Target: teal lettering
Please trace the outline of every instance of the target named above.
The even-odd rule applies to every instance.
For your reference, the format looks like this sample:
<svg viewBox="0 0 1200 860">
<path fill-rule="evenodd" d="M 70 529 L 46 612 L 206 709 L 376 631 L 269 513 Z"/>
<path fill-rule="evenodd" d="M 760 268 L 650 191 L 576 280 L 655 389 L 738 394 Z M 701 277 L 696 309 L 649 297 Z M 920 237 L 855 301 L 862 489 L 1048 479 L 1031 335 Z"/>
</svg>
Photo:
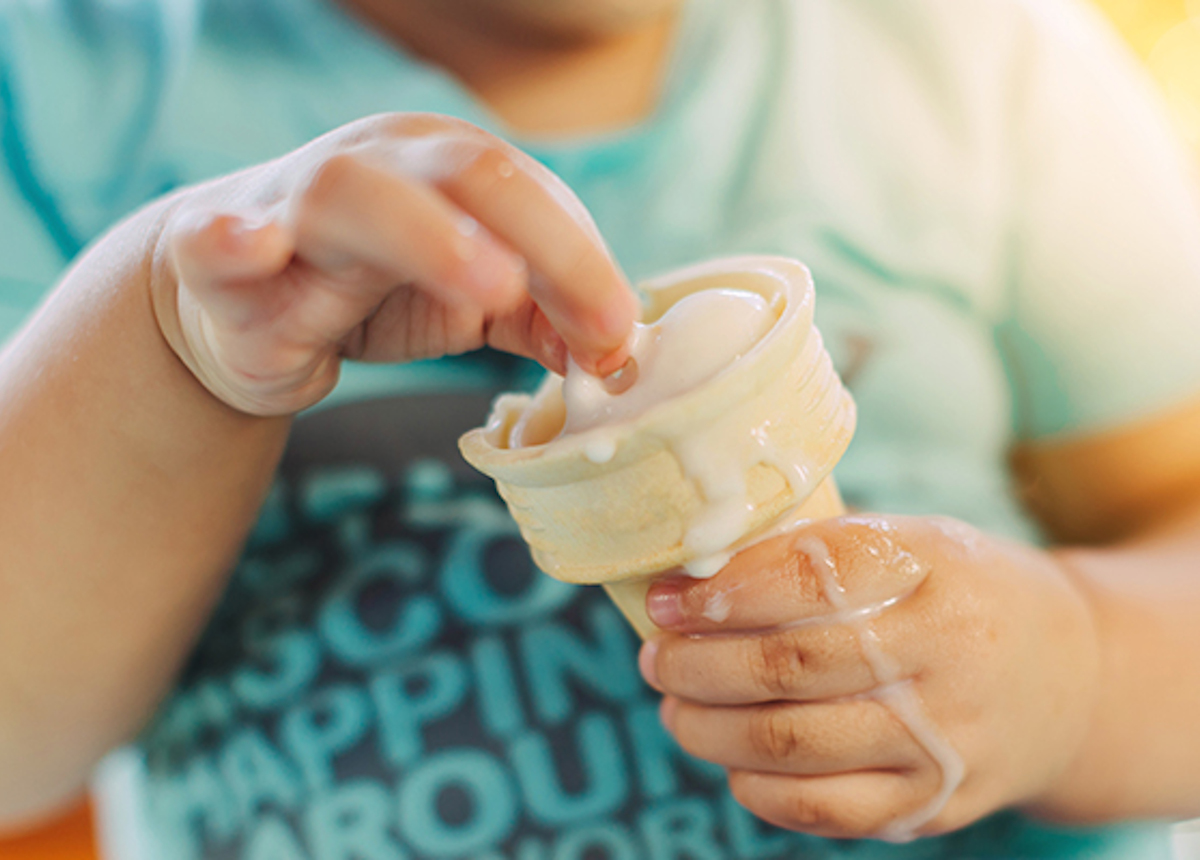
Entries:
<svg viewBox="0 0 1200 860">
<path fill-rule="evenodd" d="M 395 619 L 388 629 L 380 631 L 371 630 L 362 621 L 359 611 L 364 592 L 371 586 L 381 583 L 391 583 L 398 588 L 408 588 L 426 574 L 428 560 L 423 550 L 413 544 L 401 543 L 377 549 L 355 566 L 331 595 L 320 615 L 318 623 L 322 637 L 343 662 L 359 666 L 394 660 L 410 654 L 431 642 L 440 630 L 442 623 L 441 610 L 433 597 L 421 594 L 413 595 L 398 603 Z"/>
<path fill-rule="evenodd" d="M 615 823 L 590 825 L 570 831 L 562 836 L 555 847 L 553 860 L 583 860 L 599 856 L 607 860 L 638 860 L 638 850 L 632 837 L 622 825 Z"/>
<path fill-rule="evenodd" d="M 502 595 L 489 584 L 485 571 L 486 552 L 499 539 L 519 540 L 519 533 L 512 520 L 498 518 L 490 522 L 474 522 L 455 532 L 447 551 L 440 580 L 444 597 L 454 612 L 469 623 L 477 625 L 519 625 L 547 615 L 570 601 L 576 592 L 573 587 L 531 570 L 529 587 L 519 595 Z"/>
<path fill-rule="evenodd" d="M 391 796 L 382 786 L 372 782 L 359 781 L 346 784 L 318 797 L 306 811 L 304 817 L 304 830 L 315 860 L 404 860 L 404 853 L 388 834 L 392 812 Z"/>
<path fill-rule="evenodd" d="M 404 476 L 404 483 L 406 499 L 410 504 L 422 502 L 426 503 L 442 501 L 450 497 L 454 490 L 454 477 L 448 466 L 439 460 L 433 459 L 423 459 L 411 463 Z"/>
<path fill-rule="evenodd" d="M 369 720 L 369 710 L 366 696 L 356 688 L 341 686 L 323 690 L 310 698 L 305 705 L 289 710 L 281 720 L 280 736 L 292 759 L 299 764 L 309 790 L 315 792 L 330 786 L 334 783 L 333 763 L 337 755 L 353 747 L 365 734 Z"/>
<path fill-rule="evenodd" d="M 607 604 L 597 604 L 588 611 L 586 620 L 596 644 L 592 645 L 580 638 L 569 628 L 559 623 L 549 622 L 534 627 L 521 635 L 520 642 L 527 676 L 531 686 L 535 708 L 540 718 L 552 725 L 566 721 L 572 710 L 572 697 L 568 682 L 573 679 L 608 701 L 624 702 L 635 698 L 641 690 L 641 681 L 637 671 L 632 633 L 617 611 Z"/>
<path fill-rule="evenodd" d="M 243 860 L 307 860 L 308 856 L 300 845 L 288 825 L 276 815 L 269 815 L 259 820 L 242 853 Z"/>
<path fill-rule="evenodd" d="M 407 765 L 420 757 L 423 751 L 422 726 L 453 712 L 466 696 L 468 685 L 467 673 L 459 660 L 447 652 L 438 652 L 415 660 L 399 670 L 376 674 L 370 682 L 370 689 L 378 714 L 379 729 L 384 755 L 391 762 L 398 765 Z M 411 692 L 419 683 L 421 692 Z"/>
<path fill-rule="evenodd" d="M 680 784 L 675 762 L 685 763 L 707 782 L 721 782 L 724 777 L 724 768 L 690 756 L 682 750 L 661 724 L 657 703 L 639 702 L 626 709 L 625 718 L 626 727 L 632 743 L 633 756 L 643 795 L 649 800 L 659 800 L 679 793 Z"/>
<path fill-rule="evenodd" d="M 517 800 L 510 780 L 504 769 L 494 758 L 479 750 L 452 750 L 434 756 L 418 765 L 400 787 L 398 799 L 400 831 L 419 852 L 435 857 L 452 857 L 485 851 L 508 837 L 517 822 Z M 464 820 L 451 822 L 444 819 L 439 811 L 439 805 L 444 793 L 454 788 L 466 795 L 470 803 L 470 811 Z"/>
<path fill-rule="evenodd" d="M 498 637 L 489 636 L 478 639 L 473 645 L 471 652 L 479 702 L 481 719 L 485 728 L 492 736 L 506 739 L 514 736 L 525 728 L 525 719 L 511 659 L 503 641 Z"/>
<path fill-rule="evenodd" d="M 573 823 L 610 814 L 620 806 L 628 794 L 628 781 L 625 764 L 614 725 L 608 716 L 598 713 L 583 716 L 576 728 L 576 754 L 580 758 L 588 787 L 578 794 L 568 796 L 557 775 L 553 749 L 544 734 L 533 732 L 523 735 L 512 744 L 511 757 L 531 815 L 539 823 L 549 827 Z"/>
<path fill-rule="evenodd" d="M 757 860 L 777 856 L 784 852 L 795 838 L 795 834 L 771 827 L 753 816 L 735 800 L 730 792 L 724 792 L 721 801 L 728 835 L 733 855 L 741 860 Z"/>
<path fill-rule="evenodd" d="M 194 687 L 182 691 L 170 703 L 161 719 L 152 729 L 155 745 L 169 749 L 178 746 L 191 750 L 197 736 L 207 728 L 223 729 L 233 724 L 236 714 L 233 698 L 225 687 L 213 680 L 204 680 Z"/>
<path fill-rule="evenodd" d="M 675 801 L 650 809 L 640 817 L 639 826 L 649 854 L 649 860 L 723 860 L 723 854 L 716 842 L 714 832 L 714 815 L 709 805 L 697 797 Z"/>
<path fill-rule="evenodd" d="M 220 753 L 220 769 L 238 807 L 242 821 L 249 821 L 256 817 L 260 804 L 274 804 L 281 808 L 288 808 L 298 801 L 298 778 L 287 763 L 257 729 L 245 729 L 235 734 Z"/>
<path fill-rule="evenodd" d="M 270 669 L 261 669 L 252 665 L 240 666 L 231 676 L 231 687 L 235 696 L 249 708 L 259 710 L 270 710 L 292 700 L 314 680 L 320 665 L 320 652 L 318 642 L 311 632 L 292 630 L 278 634 L 263 642 L 256 650 L 270 665 Z"/>
</svg>

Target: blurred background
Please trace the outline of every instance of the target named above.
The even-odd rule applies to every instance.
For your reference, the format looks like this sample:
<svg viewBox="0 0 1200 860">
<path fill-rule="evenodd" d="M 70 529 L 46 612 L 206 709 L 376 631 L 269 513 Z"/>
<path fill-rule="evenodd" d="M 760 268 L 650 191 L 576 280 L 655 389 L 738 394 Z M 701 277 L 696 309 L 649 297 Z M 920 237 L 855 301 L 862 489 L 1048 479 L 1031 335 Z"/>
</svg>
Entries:
<svg viewBox="0 0 1200 860">
<path fill-rule="evenodd" d="M 1182 136 L 1193 147 L 1200 165 L 1200 0 L 1090 0 L 1110 17 L 1148 68 L 1163 90 Z M 62 818 L 46 827 L 19 839 L 0 841 L 0 860 L 99 860 L 96 838 L 92 824 L 92 806 L 85 801 Z M 1176 835 L 1178 860 L 1200 860 L 1200 825 L 1200 821 L 1180 826 Z"/>
<path fill-rule="evenodd" d="M 1143 57 L 1152 73 L 1163 89 L 1181 132 L 1200 157 L 1200 0 L 1092 0 L 1110 16 L 1138 54 Z"/>
</svg>

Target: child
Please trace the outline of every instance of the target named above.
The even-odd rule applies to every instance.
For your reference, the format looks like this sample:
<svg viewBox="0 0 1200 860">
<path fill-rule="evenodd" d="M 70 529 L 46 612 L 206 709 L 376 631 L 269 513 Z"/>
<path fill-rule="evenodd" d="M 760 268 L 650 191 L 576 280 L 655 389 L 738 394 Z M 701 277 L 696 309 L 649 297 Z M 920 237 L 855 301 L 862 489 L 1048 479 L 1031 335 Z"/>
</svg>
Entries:
<svg viewBox="0 0 1200 860">
<path fill-rule="evenodd" d="M 1200 580 L 1200 405 L 1200 210 L 1185 165 L 1145 84 L 1089 15 L 1065 0 L 660 0 L 344 0 L 99 0 L 75 4 L 9 3 L 0 12 L 4 227 L 0 301 L 11 338 L 0 362 L 0 819 L 15 826 L 70 798 L 107 750 L 134 739 L 142 761 L 128 808 L 156 858 L 632 857 L 1167 857 L 1164 828 L 1120 822 L 1197 814 Z M 456 457 L 455 436 L 481 420 L 492 393 L 533 381 L 533 364 L 475 348 L 488 346 L 562 370 L 568 352 L 601 376 L 621 368 L 636 305 L 627 281 L 709 257 L 747 251 L 801 257 L 818 280 L 818 322 L 860 407 L 860 433 L 836 475 L 852 507 L 888 513 L 828 522 L 741 554 L 714 582 L 668 581 L 649 596 L 663 634 L 640 653 L 644 676 L 665 695 L 662 719 L 692 760 L 663 735 L 654 696 L 638 681 L 634 639 L 602 596 L 535 576 L 499 503 Z M 873 651 L 835 618 L 821 576 L 834 574 L 849 606 L 888 605 L 872 619 Z M 897 689 L 914 692 L 924 737 L 886 706 Z M 705 614 L 716 587 L 735 594 L 719 626 Z M 1039 549 L 1035 515 L 1058 540 L 1092 549 Z M 1031 493 L 1023 508 L 1009 470 L 1012 452 Z M 902 846 L 870 840 L 880 835 L 930 837 Z"/>
</svg>

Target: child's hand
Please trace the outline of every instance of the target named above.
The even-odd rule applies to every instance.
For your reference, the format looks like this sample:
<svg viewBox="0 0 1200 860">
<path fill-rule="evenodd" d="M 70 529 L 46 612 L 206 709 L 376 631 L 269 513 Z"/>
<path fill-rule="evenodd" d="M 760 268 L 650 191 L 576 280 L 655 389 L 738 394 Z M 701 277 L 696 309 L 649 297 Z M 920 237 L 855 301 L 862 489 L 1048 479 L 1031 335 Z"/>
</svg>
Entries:
<svg viewBox="0 0 1200 860">
<path fill-rule="evenodd" d="M 965 769 L 957 791 L 915 835 L 947 832 L 1006 806 L 1034 803 L 1050 790 L 1083 742 L 1098 689 L 1098 647 L 1090 611 L 1060 568 L 1045 553 L 1000 542 L 949 519 L 849 517 L 820 523 L 745 551 L 712 581 L 671 578 L 653 587 L 647 601 L 652 616 L 667 632 L 644 647 L 641 664 L 649 682 L 666 695 L 662 719 L 688 752 L 727 767 L 734 796 L 759 817 L 783 827 L 840 839 L 899 834 L 893 826 L 934 806 L 943 778 L 941 766 L 885 700 L 896 702 L 907 684 L 916 695 L 918 721 L 953 748 Z"/>
<path fill-rule="evenodd" d="M 636 301 L 581 204 L 559 180 L 523 153 L 467 123 L 427 114 L 372 117 L 338 130 L 281 159 L 181 193 L 166 224 L 151 281 L 156 316 L 168 342 L 196 377 L 216 396 L 238 410 L 259 415 L 290 414 L 317 402 L 334 386 L 342 358 L 392 362 L 458 353 L 486 345 L 529 356 L 561 372 L 568 350 L 587 368 L 603 374 L 624 362 L 623 344 L 637 313 Z"/>
</svg>

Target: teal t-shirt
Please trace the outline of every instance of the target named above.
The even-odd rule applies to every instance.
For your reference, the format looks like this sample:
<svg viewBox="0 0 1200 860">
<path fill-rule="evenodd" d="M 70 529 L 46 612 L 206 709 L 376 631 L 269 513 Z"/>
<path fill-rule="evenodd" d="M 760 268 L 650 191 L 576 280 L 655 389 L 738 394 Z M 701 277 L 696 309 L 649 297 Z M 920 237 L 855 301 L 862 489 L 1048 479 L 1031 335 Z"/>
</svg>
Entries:
<svg viewBox="0 0 1200 860">
<path fill-rule="evenodd" d="M 1016 440 L 1095 432 L 1137 421 L 1200 395 L 1200 209 L 1190 173 L 1147 83 L 1094 17 L 1066 0 L 694 0 L 687 4 L 655 113 L 637 126 L 583 139 L 515 140 L 561 175 L 591 209 L 618 259 L 634 279 L 725 253 L 780 253 L 807 261 L 818 280 L 818 323 L 861 412 L 858 436 L 835 474 L 849 503 L 870 510 L 954 515 L 994 532 L 1037 540 L 1011 489 L 1005 455 Z M 511 857 L 520 860 L 702 860 L 792 858 L 1169 857 L 1165 828 L 1146 826 L 1056 831 L 1006 813 L 949 837 L 900 846 L 826 841 L 765 828 L 730 800 L 719 771 L 684 757 L 658 725 L 654 697 L 636 675 L 634 637 L 597 590 L 570 588 L 535 573 L 499 500 L 456 456 L 454 437 L 480 420 L 494 391 L 534 381 L 527 363 L 485 354 L 403 367 L 349 367 L 331 401 L 299 419 L 277 482 L 227 593 L 176 687 L 136 746 L 109 806 L 124 824 L 129 856 L 205 860 L 383 860 Z M 0 10 L 0 334 L 15 331 L 75 254 L 122 215 L 165 191 L 277 156 L 340 124 L 380 111 L 437 111 L 506 131 L 451 78 L 396 51 L 324 0 L 9 0 Z"/>
</svg>

